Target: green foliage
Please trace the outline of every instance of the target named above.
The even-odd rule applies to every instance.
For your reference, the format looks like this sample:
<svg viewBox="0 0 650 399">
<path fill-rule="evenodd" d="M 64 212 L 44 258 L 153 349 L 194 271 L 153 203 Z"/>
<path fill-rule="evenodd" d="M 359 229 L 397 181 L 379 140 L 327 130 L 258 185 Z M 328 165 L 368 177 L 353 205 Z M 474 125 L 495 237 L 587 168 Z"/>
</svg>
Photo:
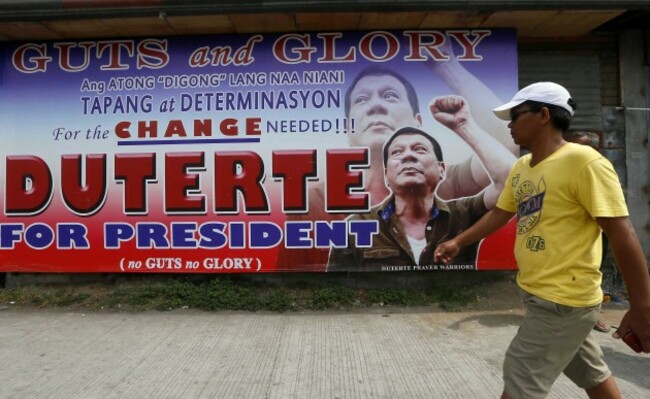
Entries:
<svg viewBox="0 0 650 399">
<path fill-rule="evenodd" d="M 450 311 L 459 311 L 478 302 L 480 290 L 481 290 L 480 286 L 475 284 L 471 285 L 449 285 L 436 287 L 433 292 L 433 298 L 443 310 Z"/>
<path fill-rule="evenodd" d="M 373 304 L 392 306 L 414 306 L 429 305 L 432 301 L 425 293 L 417 291 L 400 290 L 392 289 L 385 289 L 383 290 L 369 290 L 367 293 L 367 300 Z"/>
<path fill-rule="evenodd" d="M 346 287 L 329 285 L 331 286 L 319 287 L 314 289 L 309 305 L 314 309 L 320 309 L 339 308 L 352 306 L 355 302 L 356 296 L 353 290 Z"/>
<path fill-rule="evenodd" d="M 225 279 L 214 279 L 204 287 L 205 293 L 204 299 L 195 305 L 199 308 L 209 310 L 225 309 L 240 310 L 260 310 L 261 301 L 253 288 L 249 287 L 236 285 L 230 281 Z"/>
<path fill-rule="evenodd" d="M 419 289 L 373 289 L 365 290 L 330 284 L 303 283 L 292 286 L 273 286 L 266 284 L 248 282 L 229 276 L 216 276 L 207 280 L 193 281 L 184 276 L 160 280 L 148 279 L 128 280 L 122 283 L 85 285 L 51 286 L 46 285 L 0 289 L 0 306 L 15 305 L 20 306 L 86 308 L 98 310 L 118 310 L 127 311 L 184 309 L 189 308 L 210 311 L 220 310 L 273 311 L 280 312 L 307 309 L 321 310 L 326 309 L 348 309 L 358 307 L 385 306 L 425 306 L 435 304 L 448 311 L 457 311 L 477 303 L 481 287 L 476 284 L 452 284 L 436 286 L 430 292 Z"/>
<path fill-rule="evenodd" d="M 289 291 L 285 289 L 279 288 L 281 289 L 271 290 L 263 298 L 263 308 L 270 311 L 276 311 L 281 312 L 295 309 L 295 303 L 292 299 Z"/>
<path fill-rule="evenodd" d="M 67 306 L 84 302 L 92 296 L 84 292 L 75 292 L 73 288 L 68 288 L 40 289 L 36 287 L 21 287 L 11 290 L 0 290 L 0 303 L 5 304 L 11 303 L 20 304 L 38 307 L 59 306 Z"/>
</svg>

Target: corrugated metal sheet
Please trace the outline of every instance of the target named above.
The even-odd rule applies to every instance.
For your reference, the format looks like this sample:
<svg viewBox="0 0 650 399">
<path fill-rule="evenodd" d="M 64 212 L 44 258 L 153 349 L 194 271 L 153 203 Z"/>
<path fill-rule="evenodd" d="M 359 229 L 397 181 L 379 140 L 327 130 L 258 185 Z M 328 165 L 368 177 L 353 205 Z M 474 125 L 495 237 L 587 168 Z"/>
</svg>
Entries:
<svg viewBox="0 0 650 399">
<path fill-rule="evenodd" d="M 600 66 L 598 54 L 577 54 L 549 53 L 519 53 L 519 81 L 520 87 L 539 81 L 552 81 L 562 85 L 567 88 L 578 105 L 578 108 L 572 122 L 572 128 L 602 131 L 602 124 Z"/>
</svg>

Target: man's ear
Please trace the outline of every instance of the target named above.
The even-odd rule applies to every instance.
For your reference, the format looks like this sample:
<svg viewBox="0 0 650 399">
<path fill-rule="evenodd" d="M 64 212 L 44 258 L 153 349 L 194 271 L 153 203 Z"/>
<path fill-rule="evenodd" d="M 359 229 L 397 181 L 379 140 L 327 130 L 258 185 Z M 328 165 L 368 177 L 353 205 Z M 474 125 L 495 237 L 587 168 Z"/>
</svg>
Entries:
<svg viewBox="0 0 650 399">
<path fill-rule="evenodd" d="M 439 180 L 444 180 L 444 179 L 446 176 L 446 166 L 444 162 L 438 162 L 438 165 L 440 172 L 441 179 Z"/>
<path fill-rule="evenodd" d="M 422 117 L 420 113 L 417 113 L 415 116 L 416 121 L 417 119 L 418 125 L 417 127 L 420 128 L 422 127 Z"/>
<path fill-rule="evenodd" d="M 542 107 L 539 112 L 540 116 L 541 115 L 543 123 L 544 122 L 550 122 L 551 120 L 550 112 L 548 108 L 546 107 Z"/>
</svg>

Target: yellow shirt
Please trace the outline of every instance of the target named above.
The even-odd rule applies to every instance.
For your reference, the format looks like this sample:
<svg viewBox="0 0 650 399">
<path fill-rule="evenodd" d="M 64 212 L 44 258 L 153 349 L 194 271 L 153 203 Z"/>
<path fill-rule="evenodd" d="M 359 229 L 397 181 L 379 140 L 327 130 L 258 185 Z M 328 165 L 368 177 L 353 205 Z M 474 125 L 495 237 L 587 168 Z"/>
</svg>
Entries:
<svg viewBox="0 0 650 399">
<path fill-rule="evenodd" d="M 553 302 L 569 306 L 580 307 L 595 306 L 602 301 L 600 264 L 601 260 L 601 230 L 594 218 L 601 217 L 618 217 L 629 216 L 618 178 L 610 162 L 591 147 L 571 143 L 567 143 L 550 156 L 535 166 L 530 166 L 531 154 L 521 157 L 511 171 L 506 184 L 496 206 L 508 212 L 516 212 L 518 221 L 515 254 L 519 269 L 517 281 L 521 288 L 532 294 Z"/>
</svg>

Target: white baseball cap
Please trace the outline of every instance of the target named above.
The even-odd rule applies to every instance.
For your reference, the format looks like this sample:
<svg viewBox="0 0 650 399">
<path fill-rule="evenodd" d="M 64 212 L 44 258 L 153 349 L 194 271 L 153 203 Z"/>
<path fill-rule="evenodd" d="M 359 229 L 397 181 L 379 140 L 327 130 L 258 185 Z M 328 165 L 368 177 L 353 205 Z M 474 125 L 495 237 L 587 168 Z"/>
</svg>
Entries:
<svg viewBox="0 0 650 399">
<path fill-rule="evenodd" d="M 506 121 L 510 121 L 510 110 L 526 101 L 534 101 L 553 105 L 564 108 L 572 115 L 574 114 L 574 106 L 575 104 L 571 98 L 570 93 L 562 86 L 556 83 L 550 82 L 538 82 L 525 87 L 515 94 L 511 101 L 493 110 L 497 117 Z"/>
</svg>

